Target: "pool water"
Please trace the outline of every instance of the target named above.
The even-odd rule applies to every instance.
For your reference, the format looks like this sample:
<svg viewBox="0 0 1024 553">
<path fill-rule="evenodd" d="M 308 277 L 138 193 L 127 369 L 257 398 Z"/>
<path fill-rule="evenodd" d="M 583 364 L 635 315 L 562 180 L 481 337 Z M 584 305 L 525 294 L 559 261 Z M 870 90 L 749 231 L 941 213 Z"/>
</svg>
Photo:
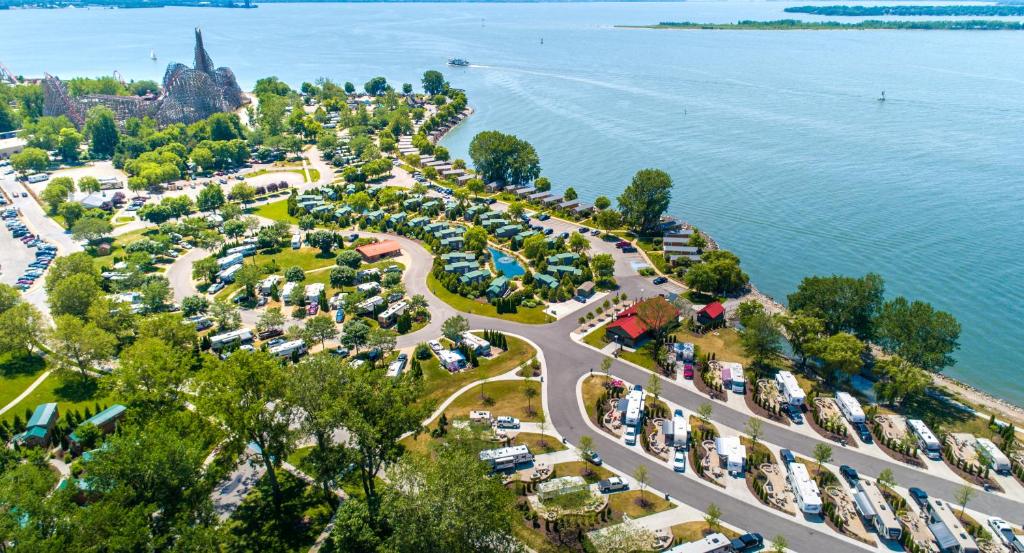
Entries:
<svg viewBox="0 0 1024 553">
<path fill-rule="evenodd" d="M 495 248 L 488 248 L 491 255 L 496 269 L 502 272 L 503 275 L 510 278 L 516 276 L 526 273 L 524 269 L 515 258 Z"/>
</svg>

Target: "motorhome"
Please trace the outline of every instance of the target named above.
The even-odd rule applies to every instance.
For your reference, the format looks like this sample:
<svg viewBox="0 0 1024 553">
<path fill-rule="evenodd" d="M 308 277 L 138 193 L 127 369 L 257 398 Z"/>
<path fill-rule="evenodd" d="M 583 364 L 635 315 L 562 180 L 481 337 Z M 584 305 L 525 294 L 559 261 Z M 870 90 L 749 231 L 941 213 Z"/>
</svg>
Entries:
<svg viewBox="0 0 1024 553">
<path fill-rule="evenodd" d="M 678 448 L 684 448 L 688 446 L 690 435 L 690 429 L 688 420 L 680 409 L 677 409 L 671 420 L 666 420 L 663 424 L 663 432 L 666 437 L 666 441 L 670 446 Z"/>
<path fill-rule="evenodd" d="M 929 459 L 936 460 L 941 460 L 941 444 L 934 434 L 921 419 L 908 419 L 906 422 L 909 430 L 916 438 L 920 449 Z"/>
<path fill-rule="evenodd" d="M 534 457 L 530 452 L 526 445 L 519 445 L 515 446 L 481 451 L 479 455 L 480 460 L 489 464 L 493 470 L 502 470 L 514 468 L 518 465 L 532 462 Z"/>
<path fill-rule="evenodd" d="M 400 315 L 406 311 L 408 304 L 403 300 L 391 305 L 377 316 L 378 322 L 381 327 L 387 327 L 395 323 Z"/>
<path fill-rule="evenodd" d="M 819 514 L 822 510 L 822 503 L 819 490 L 814 480 L 810 477 L 806 466 L 801 462 L 787 464 L 787 480 L 792 488 L 796 498 L 797 504 L 801 511 L 808 514 Z"/>
<path fill-rule="evenodd" d="M 233 282 L 236 274 L 242 269 L 243 265 L 232 265 L 219 272 L 217 276 L 220 281 L 225 283 L 229 283 Z"/>
<path fill-rule="evenodd" d="M 1001 474 L 1009 474 L 1011 469 L 1011 463 L 1008 457 L 989 439 L 980 437 L 975 439 L 975 450 L 977 451 L 979 459 L 983 464 L 987 462 L 987 465 L 993 470 Z"/>
<path fill-rule="evenodd" d="M 226 253 L 229 255 L 240 254 L 238 255 L 247 256 L 255 254 L 256 248 L 254 244 L 247 244 L 235 247 L 228 249 Z"/>
<path fill-rule="evenodd" d="M 262 280 L 260 286 L 260 291 L 262 295 L 270 295 L 272 290 L 275 285 L 279 283 L 282 279 L 281 275 L 271 275 Z"/>
<path fill-rule="evenodd" d="M 665 551 L 665 553 L 723 553 L 733 551 L 731 541 L 723 534 L 719 533 L 712 533 L 698 540 L 681 544 Z"/>
<path fill-rule="evenodd" d="M 623 421 L 625 425 L 635 427 L 641 424 L 643 416 L 644 398 L 644 391 L 640 385 L 635 385 L 632 391 L 624 399 L 620 401 L 620 405 L 623 409 L 624 413 Z"/>
<path fill-rule="evenodd" d="M 779 371 L 775 377 L 776 384 L 780 392 L 788 403 L 793 406 L 798 407 L 803 405 L 806 398 L 805 392 L 801 389 L 797 380 L 791 372 L 787 371 Z"/>
<path fill-rule="evenodd" d="M 26 179 L 29 183 L 36 183 L 45 181 L 49 179 L 49 175 L 44 173 L 36 173 L 28 176 Z"/>
<path fill-rule="evenodd" d="M 865 479 L 860 479 L 857 483 L 854 495 L 854 502 L 858 512 L 883 539 L 894 540 L 899 540 L 902 534 L 902 526 L 876 483 Z"/>
<path fill-rule="evenodd" d="M 239 253 L 233 253 L 220 258 L 217 261 L 219 269 L 223 270 L 234 265 L 243 263 L 244 259 L 243 255 Z"/>
<path fill-rule="evenodd" d="M 294 234 L 291 239 L 290 245 L 292 249 L 300 249 L 302 241 L 301 239 L 301 235 L 298 234 Z"/>
<path fill-rule="evenodd" d="M 217 350 L 229 345 L 236 343 L 242 344 L 251 342 L 253 338 L 252 332 L 247 329 L 239 329 L 213 336 L 210 341 L 212 349 Z"/>
<path fill-rule="evenodd" d="M 296 351 L 300 355 L 306 354 L 307 348 L 304 341 L 300 339 L 297 339 L 279 344 L 268 349 L 269 353 L 281 357 L 291 357 Z"/>
<path fill-rule="evenodd" d="M 865 423 L 865 414 L 858 400 L 846 392 L 838 392 L 835 396 L 835 402 L 842 413 L 849 422 L 854 423 Z"/>
</svg>

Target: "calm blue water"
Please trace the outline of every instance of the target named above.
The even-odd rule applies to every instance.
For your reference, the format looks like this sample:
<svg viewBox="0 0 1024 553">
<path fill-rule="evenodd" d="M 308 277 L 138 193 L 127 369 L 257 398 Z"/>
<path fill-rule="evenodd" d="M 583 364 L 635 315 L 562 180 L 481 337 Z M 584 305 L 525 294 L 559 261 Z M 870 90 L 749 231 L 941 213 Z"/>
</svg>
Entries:
<svg viewBox="0 0 1024 553">
<path fill-rule="evenodd" d="M 958 365 L 947 372 L 998 395 L 1024 403 L 1024 352 L 1024 234 L 1020 227 L 1024 205 L 1024 32 L 799 32 L 651 31 L 614 29 L 614 24 L 639 24 L 670 20 L 719 21 L 780 18 L 788 2 L 690 2 L 675 4 L 439 4 L 265 5 L 255 10 L 180 9 L 0 11 L 0 60 L 15 72 L 38 76 L 44 71 L 63 76 L 108 74 L 116 69 L 129 78 L 160 78 L 169 60 L 192 62 L 192 26 L 201 25 L 214 62 L 232 67 L 244 87 L 272 73 L 295 85 L 322 76 L 360 83 L 380 73 L 395 83 L 416 82 L 424 69 L 441 68 L 455 86 L 466 88 L 477 113 L 445 141 L 455 153 L 464 155 L 473 133 L 493 128 L 515 133 L 535 144 L 557 189 L 572 186 L 588 201 L 602 194 L 615 198 L 638 168 L 664 167 L 676 181 L 671 211 L 703 228 L 742 257 L 744 266 L 762 290 L 782 299 L 804 275 L 876 271 L 886 278 L 889 293 L 924 299 L 957 315 L 964 327 Z M 449 70 L 445 58 L 467 57 L 475 67 Z M 890 101 L 874 101 L 884 88 Z M 157 51 L 159 62 L 148 60 L 150 48 Z"/>
<path fill-rule="evenodd" d="M 488 248 L 496 269 L 500 270 L 505 277 L 512 277 L 524 274 L 525 270 L 515 258 L 495 248 Z"/>
</svg>

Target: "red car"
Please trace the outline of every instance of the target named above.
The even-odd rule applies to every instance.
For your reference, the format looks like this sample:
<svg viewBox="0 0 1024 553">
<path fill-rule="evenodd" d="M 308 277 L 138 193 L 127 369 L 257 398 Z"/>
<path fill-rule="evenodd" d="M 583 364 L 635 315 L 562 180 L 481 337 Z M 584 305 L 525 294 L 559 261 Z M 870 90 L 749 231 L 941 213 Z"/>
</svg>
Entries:
<svg viewBox="0 0 1024 553">
<path fill-rule="evenodd" d="M 307 311 L 310 316 L 315 315 L 318 313 L 319 308 L 318 304 L 310 304 L 308 307 Z"/>
<path fill-rule="evenodd" d="M 683 373 L 684 378 L 692 380 L 694 377 L 694 371 L 692 363 L 685 363 Z"/>
<path fill-rule="evenodd" d="M 629 242 L 625 241 L 620 241 L 616 243 L 616 247 L 619 248 L 627 247 L 631 245 Z"/>
</svg>

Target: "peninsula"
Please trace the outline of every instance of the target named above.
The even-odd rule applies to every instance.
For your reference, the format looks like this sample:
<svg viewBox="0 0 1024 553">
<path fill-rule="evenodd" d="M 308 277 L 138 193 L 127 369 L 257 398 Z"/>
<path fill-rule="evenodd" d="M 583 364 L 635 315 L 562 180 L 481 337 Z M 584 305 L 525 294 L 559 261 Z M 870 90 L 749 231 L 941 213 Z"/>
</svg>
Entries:
<svg viewBox="0 0 1024 553">
<path fill-rule="evenodd" d="M 915 21 L 892 21 L 870 20 L 854 23 L 844 23 L 832 21 L 818 22 L 783 19 L 767 21 L 743 20 L 733 23 L 662 22 L 651 25 L 620 25 L 616 27 L 629 29 L 690 30 L 779 30 L 783 31 L 798 30 L 960 30 L 985 31 L 1024 30 L 1024 23 L 1015 21 L 983 20 Z"/>
<path fill-rule="evenodd" d="M 1007 17 L 1024 15 L 1024 5 L 998 4 L 996 5 L 902 5 L 878 6 L 848 5 L 818 6 L 800 6 L 788 7 L 783 10 L 788 13 L 801 13 L 830 16 L 846 16 L 855 17 L 878 16 L 924 16 L 961 17 L 965 16 L 978 17 Z"/>
</svg>

